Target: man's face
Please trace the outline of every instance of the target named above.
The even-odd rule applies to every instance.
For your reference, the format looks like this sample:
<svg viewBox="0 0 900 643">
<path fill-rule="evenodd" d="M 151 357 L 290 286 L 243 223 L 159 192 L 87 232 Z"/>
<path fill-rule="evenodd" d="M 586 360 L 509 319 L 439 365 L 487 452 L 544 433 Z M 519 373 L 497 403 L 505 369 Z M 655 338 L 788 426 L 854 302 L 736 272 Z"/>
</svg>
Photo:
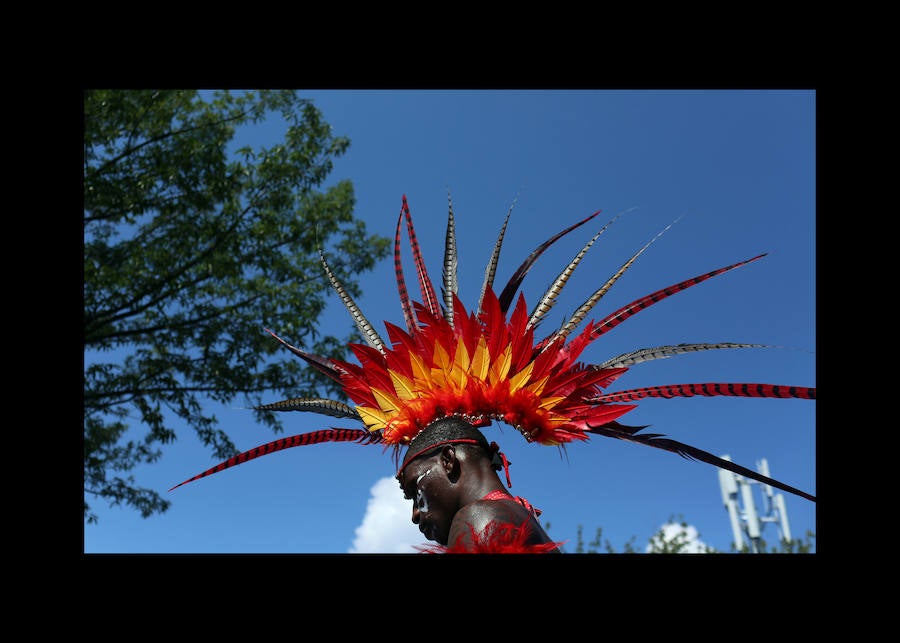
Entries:
<svg viewBox="0 0 900 643">
<path fill-rule="evenodd" d="M 417 525 L 426 538 L 446 546 L 453 516 L 452 497 L 452 489 L 441 462 L 440 451 L 429 457 L 421 457 L 408 463 L 404 469 L 400 480 L 405 498 L 413 501 L 412 522 Z"/>
</svg>

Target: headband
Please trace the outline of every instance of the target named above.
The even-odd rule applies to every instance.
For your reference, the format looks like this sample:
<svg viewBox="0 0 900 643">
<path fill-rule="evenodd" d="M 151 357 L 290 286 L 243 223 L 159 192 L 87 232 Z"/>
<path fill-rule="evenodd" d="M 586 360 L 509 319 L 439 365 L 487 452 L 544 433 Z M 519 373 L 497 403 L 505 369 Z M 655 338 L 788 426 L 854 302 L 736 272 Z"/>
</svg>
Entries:
<svg viewBox="0 0 900 643">
<path fill-rule="evenodd" d="M 599 435 L 661 449 L 710 464 L 813 501 L 816 497 L 742 466 L 658 434 L 641 434 L 645 426 L 626 426 L 617 419 L 636 408 L 635 401 L 645 398 L 691 397 L 697 395 L 816 399 L 815 387 L 746 383 L 691 383 L 609 391 L 609 387 L 634 364 L 699 351 L 763 346 L 758 344 L 716 343 L 666 345 L 638 349 L 593 365 L 577 361 L 588 345 L 632 316 L 674 294 L 762 258 L 763 254 L 701 274 L 648 294 L 576 331 L 596 304 L 631 265 L 672 223 L 634 254 L 555 331 L 535 342 L 535 330 L 551 309 L 583 255 L 618 216 L 602 227 L 557 277 L 529 314 L 523 293 L 516 294 L 533 263 L 553 242 L 597 217 L 598 211 L 544 241 L 523 261 L 497 296 L 492 287 L 500 250 L 512 208 L 508 212 L 485 271 L 480 297 L 470 313 L 457 296 L 455 222 L 450 201 L 442 276 L 443 298 L 439 301 L 418 246 L 407 201 L 404 194 L 394 238 L 394 265 L 405 329 L 385 321 L 389 344 L 378 334 L 329 267 L 321 250 L 320 256 L 325 273 L 354 320 L 366 344 L 349 344 L 358 363 L 314 355 L 294 346 L 266 329 L 285 348 L 337 382 L 353 405 L 331 399 L 294 398 L 252 408 L 259 410 L 311 412 L 361 423 L 365 428 L 352 429 L 333 427 L 276 440 L 233 457 L 185 481 L 174 488 L 266 454 L 291 447 L 327 442 L 344 441 L 392 447 L 396 463 L 401 449 L 433 421 L 454 414 L 481 428 L 497 420 L 515 427 L 529 443 L 559 447 Z M 411 302 L 407 291 L 400 253 L 401 231 L 404 218 L 423 302 Z"/>
<path fill-rule="evenodd" d="M 423 455 L 445 445 L 458 443 L 473 444 L 480 444 L 479 440 L 468 438 L 459 438 L 455 439 L 448 439 L 437 442 L 420 450 L 412 455 L 406 458 L 404 463 L 398 470 L 395 476 L 398 480 L 406 466 Z"/>
</svg>

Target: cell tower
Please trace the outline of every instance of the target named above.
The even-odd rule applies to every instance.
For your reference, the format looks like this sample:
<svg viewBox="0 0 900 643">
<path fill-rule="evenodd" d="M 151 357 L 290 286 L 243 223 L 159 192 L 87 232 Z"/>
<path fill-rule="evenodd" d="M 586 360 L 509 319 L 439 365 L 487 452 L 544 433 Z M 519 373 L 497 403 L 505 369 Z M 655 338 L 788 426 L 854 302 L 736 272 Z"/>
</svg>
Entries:
<svg viewBox="0 0 900 643">
<path fill-rule="evenodd" d="M 792 540 L 783 494 L 773 494 L 772 487 L 744 477 L 723 469 L 719 469 L 719 479 L 722 496 L 731 523 L 736 549 L 741 550 L 744 546 L 744 536 L 748 541 L 749 550 L 753 553 L 759 553 L 760 549 L 761 530 L 768 523 L 775 523 L 779 532 L 779 540 Z M 752 485 L 761 485 L 763 494 L 764 508 L 762 515 L 758 513 L 754 499 Z M 757 471 L 766 477 L 770 477 L 767 460 L 763 459 L 757 462 Z M 722 455 L 722 459 L 731 461 L 730 455 Z"/>
</svg>

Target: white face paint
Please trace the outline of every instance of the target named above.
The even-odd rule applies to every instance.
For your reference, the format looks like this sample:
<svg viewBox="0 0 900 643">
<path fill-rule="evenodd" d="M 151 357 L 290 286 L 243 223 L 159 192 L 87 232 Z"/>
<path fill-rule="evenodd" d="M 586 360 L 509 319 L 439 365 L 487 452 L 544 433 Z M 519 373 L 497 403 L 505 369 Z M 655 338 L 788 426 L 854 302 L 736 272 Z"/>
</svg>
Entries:
<svg viewBox="0 0 900 643">
<path fill-rule="evenodd" d="M 428 513 L 428 502 L 423 490 L 419 485 L 422 479 L 432 471 L 432 468 L 429 468 L 416 479 L 416 492 L 415 505 L 418 509 L 420 513 Z"/>
</svg>

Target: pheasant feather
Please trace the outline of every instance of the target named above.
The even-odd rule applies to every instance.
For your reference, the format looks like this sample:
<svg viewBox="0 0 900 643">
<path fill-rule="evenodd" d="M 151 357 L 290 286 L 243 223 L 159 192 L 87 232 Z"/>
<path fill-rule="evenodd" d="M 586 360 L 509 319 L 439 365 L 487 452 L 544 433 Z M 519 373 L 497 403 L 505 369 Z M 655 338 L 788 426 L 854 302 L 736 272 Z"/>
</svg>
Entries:
<svg viewBox="0 0 900 643">
<path fill-rule="evenodd" d="M 595 217 L 600 214 L 599 210 L 579 222 L 561 231 L 538 246 L 525 260 L 516 270 L 500 294 L 499 299 L 501 310 L 505 312 L 511 303 L 514 296 L 520 285 L 527 273 L 542 253 L 561 237 L 584 224 Z"/>
<path fill-rule="evenodd" d="M 536 327 L 543 316 L 551 309 L 566 283 L 583 257 L 598 238 L 609 226 L 621 216 L 621 212 L 600 229 L 583 248 L 579 252 L 559 275 L 538 303 L 528 320 L 527 327 Z"/>
<path fill-rule="evenodd" d="M 369 345 L 380 351 L 384 351 L 384 342 L 363 314 L 349 294 L 330 269 L 321 250 L 319 252 L 321 261 L 324 269 L 333 287 L 352 316 L 358 328 Z"/>
<path fill-rule="evenodd" d="M 516 203 L 514 199 L 507 213 L 485 269 L 485 275 L 478 301 L 477 310 L 478 314 L 482 313 L 485 295 L 488 288 L 492 288 L 494 281 L 500 253 L 504 237 L 512 210 Z"/>
<path fill-rule="evenodd" d="M 595 338 L 607 332 L 638 312 L 672 295 L 719 275 L 757 260 L 763 257 L 768 253 L 763 253 L 752 258 L 714 270 L 659 290 L 643 297 L 623 307 L 609 315 L 598 323 L 592 332 L 592 337 Z"/>
<path fill-rule="evenodd" d="M 590 427 L 589 432 L 607 437 L 628 441 L 672 452 L 688 459 L 692 459 L 704 462 L 771 486 L 815 502 L 817 497 L 779 481 L 763 475 L 757 472 L 694 447 L 665 437 L 660 434 L 646 434 L 640 435 L 635 432 L 624 431 L 615 427 L 616 423 L 600 427 Z M 638 430 L 645 427 L 636 427 Z"/>
<path fill-rule="evenodd" d="M 458 293 L 457 272 L 457 264 L 458 264 L 456 243 L 455 226 L 451 197 L 448 189 L 448 222 L 446 227 L 444 261 L 443 266 L 443 283 L 444 315 L 451 324 L 453 321 L 453 296 Z"/>
<path fill-rule="evenodd" d="M 251 407 L 255 410 L 281 411 L 306 411 L 339 418 L 361 419 L 357 411 L 348 405 L 338 401 L 319 398 L 312 399 L 302 398 L 294 398 L 286 400 Z"/>
<path fill-rule="evenodd" d="M 398 218 L 395 231 L 394 246 L 394 268 L 401 308 L 406 326 L 408 331 L 413 332 L 416 323 L 405 281 L 401 258 L 401 227 L 403 219 L 403 208 L 401 208 L 400 216 Z"/>
<path fill-rule="evenodd" d="M 677 219 L 660 232 L 629 259 L 618 270 L 601 288 L 596 291 L 581 305 L 567 322 L 554 334 L 545 340 L 541 345 L 548 346 L 558 339 L 567 337 L 583 320 L 583 319 L 624 273 L 648 247 L 677 222 Z"/>
<path fill-rule="evenodd" d="M 682 344 L 639 349 L 610 359 L 600 364 L 594 366 L 591 368 L 602 369 L 629 366 L 644 362 L 673 356 L 690 352 L 734 348 L 771 348 L 771 346 L 758 344 L 736 343 L 726 342 L 722 343 L 710 343 Z"/>
<path fill-rule="evenodd" d="M 604 394 L 594 396 L 585 401 L 593 404 L 614 402 L 631 401 L 651 397 L 665 398 L 701 396 L 727 396 L 750 397 L 816 399 L 816 388 L 793 386 L 787 386 L 753 383 L 699 383 L 697 384 L 687 384 L 667 385 L 639 388 Z"/>
<path fill-rule="evenodd" d="M 403 195 L 402 202 L 402 209 L 406 219 L 410 248 L 412 252 L 416 271 L 419 279 L 423 302 L 432 314 L 438 314 L 439 310 L 433 286 L 428 274 L 420 249 L 414 229 L 411 215 L 405 195 Z"/>
<path fill-rule="evenodd" d="M 373 434 L 361 429 L 350 429 L 330 428 L 279 439 L 256 447 L 232 457 L 203 472 L 192 477 L 172 487 L 169 491 L 191 482 L 271 453 L 293 447 L 326 442 L 343 442 L 350 441 L 365 444 L 380 443 L 380 436 Z"/>
</svg>

